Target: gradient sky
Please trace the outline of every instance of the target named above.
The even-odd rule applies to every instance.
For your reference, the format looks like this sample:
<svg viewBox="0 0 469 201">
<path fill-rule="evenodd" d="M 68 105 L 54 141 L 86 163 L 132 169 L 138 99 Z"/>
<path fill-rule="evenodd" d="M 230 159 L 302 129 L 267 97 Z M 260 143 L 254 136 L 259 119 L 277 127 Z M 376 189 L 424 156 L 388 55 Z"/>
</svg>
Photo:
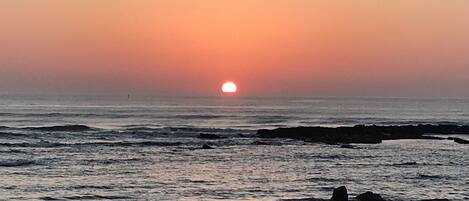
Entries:
<svg viewBox="0 0 469 201">
<path fill-rule="evenodd" d="M 218 94 L 221 82 L 228 80 L 238 82 L 242 95 L 359 96 L 450 96 L 469 97 L 469 0 L 394 0 L 390 1 L 366 0 L 134 0 L 0 0 L 0 92 L 115 92 L 119 93 L 140 92 L 161 94 L 208 95 Z"/>
</svg>

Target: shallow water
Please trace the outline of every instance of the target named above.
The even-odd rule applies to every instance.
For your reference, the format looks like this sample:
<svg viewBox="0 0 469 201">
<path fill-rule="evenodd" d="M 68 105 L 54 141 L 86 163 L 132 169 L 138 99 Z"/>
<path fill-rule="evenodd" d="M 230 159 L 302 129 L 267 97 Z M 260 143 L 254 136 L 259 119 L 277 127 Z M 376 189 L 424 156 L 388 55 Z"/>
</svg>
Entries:
<svg viewBox="0 0 469 201">
<path fill-rule="evenodd" d="M 469 200 L 469 147 L 446 140 L 406 140 L 388 141 L 375 145 L 357 145 L 357 149 L 346 149 L 331 145 L 309 144 L 292 140 L 267 140 L 268 145 L 251 145 L 258 139 L 254 137 L 255 129 L 281 126 L 312 125 L 352 125 L 362 123 L 391 124 L 448 122 L 453 123 L 468 122 L 467 100 L 364 99 L 279 99 L 161 98 L 119 99 L 115 97 L 69 97 L 5 96 L 0 99 L 0 121 L 4 127 L 0 127 L 0 197 L 6 199 L 37 199 L 50 200 L 54 199 L 181 200 L 270 200 L 307 197 L 329 198 L 334 187 L 346 185 L 352 195 L 371 190 L 389 199 L 447 198 L 457 200 Z M 230 138 L 214 140 L 196 139 L 200 132 L 218 134 Z M 91 128 L 73 132 L 70 127 L 50 128 L 45 126 L 70 124 L 86 125 Z M 217 149 L 207 150 L 197 149 L 207 143 Z"/>
</svg>

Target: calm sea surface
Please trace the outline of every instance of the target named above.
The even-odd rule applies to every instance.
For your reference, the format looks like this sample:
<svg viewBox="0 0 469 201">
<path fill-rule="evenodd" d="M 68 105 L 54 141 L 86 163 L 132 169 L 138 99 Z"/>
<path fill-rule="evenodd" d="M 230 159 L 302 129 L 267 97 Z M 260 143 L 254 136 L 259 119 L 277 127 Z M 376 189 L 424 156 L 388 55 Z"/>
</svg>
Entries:
<svg viewBox="0 0 469 201">
<path fill-rule="evenodd" d="M 123 96 L 72 95 L 66 96 L 0 95 L 0 198 L 24 200 L 81 199 L 152 200 L 276 200 L 280 198 L 297 198 L 306 197 L 329 198 L 334 187 L 346 185 L 352 195 L 369 191 L 379 193 L 389 199 L 447 198 L 457 200 L 469 200 L 469 146 L 455 143 L 451 141 L 413 140 L 386 141 L 376 145 L 357 145 L 360 149 L 344 149 L 337 146 L 318 144 L 309 144 L 297 141 L 272 139 L 265 142 L 271 145 L 253 145 L 256 129 L 297 126 L 337 126 L 363 124 L 394 125 L 427 123 L 440 124 L 469 124 L 469 99 L 339 98 L 249 98 L 227 97 L 179 97 Z M 196 138 L 201 133 L 211 133 L 228 137 L 216 140 L 207 140 Z M 217 148 L 212 150 L 199 149 L 205 143 Z M 73 127 L 67 125 L 80 125 L 88 127 Z"/>
</svg>

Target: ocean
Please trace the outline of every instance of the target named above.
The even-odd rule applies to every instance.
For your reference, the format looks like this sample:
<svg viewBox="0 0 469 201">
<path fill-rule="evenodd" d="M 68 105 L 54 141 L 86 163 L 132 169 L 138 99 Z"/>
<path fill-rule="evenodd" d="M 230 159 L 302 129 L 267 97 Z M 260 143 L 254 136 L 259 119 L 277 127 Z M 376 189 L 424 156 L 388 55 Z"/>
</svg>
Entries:
<svg viewBox="0 0 469 201">
<path fill-rule="evenodd" d="M 368 191 L 373 191 L 390 200 L 416 200 L 430 198 L 446 198 L 454 200 L 469 200 L 469 146 L 446 140 L 389 140 L 381 144 L 357 145 L 358 149 L 344 149 L 339 146 L 307 143 L 300 141 L 280 139 L 263 140 L 265 144 L 256 146 L 256 130 L 300 126 L 320 126 L 333 127 L 366 124 L 386 125 L 445 124 L 467 125 L 469 121 L 469 99 L 370 98 L 246 97 L 161 97 L 145 95 L 28 95 L 14 95 L 2 94 L 0 98 L 0 198 L 20 200 L 94 200 L 98 199 L 137 200 L 275 200 L 283 198 L 299 198 L 306 197 L 329 198 L 334 188 L 345 184 L 352 196 Z M 221 139 L 199 139 L 200 133 L 220 135 Z M 205 143 L 216 149 L 200 149 Z"/>
</svg>

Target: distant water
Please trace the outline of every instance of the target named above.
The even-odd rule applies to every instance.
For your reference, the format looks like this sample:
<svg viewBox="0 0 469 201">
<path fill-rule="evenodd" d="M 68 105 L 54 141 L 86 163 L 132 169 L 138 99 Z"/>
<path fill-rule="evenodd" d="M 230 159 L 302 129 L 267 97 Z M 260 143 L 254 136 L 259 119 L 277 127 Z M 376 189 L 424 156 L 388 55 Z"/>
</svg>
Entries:
<svg viewBox="0 0 469 201">
<path fill-rule="evenodd" d="M 469 147 L 449 141 L 407 140 L 389 141 L 376 145 L 358 145 L 359 149 L 345 149 L 334 146 L 286 140 L 269 140 L 266 145 L 251 145 L 258 139 L 253 137 L 257 129 L 296 126 L 337 126 L 363 124 L 391 125 L 429 123 L 438 124 L 469 124 L 469 99 L 337 98 L 286 98 L 182 97 L 118 96 L 56 96 L 0 95 L 0 197 L 7 199 L 96 199 L 139 200 L 143 199 L 162 200 L 226 199 L 233 200 L 275 200 L 281 198 L 310 197 L 329 198 L 333 187 L 346 184 L 352 194 L 371 190 L 392 199 L 448 198 L 458 200 L 469 199 Z M 217 140 L 205 140 L 196 138 L 201 133 L 211 133 L 230 137 Z M 213 150 L 199 150 L 204 143 L 218 148 Z"/>
</svg>

